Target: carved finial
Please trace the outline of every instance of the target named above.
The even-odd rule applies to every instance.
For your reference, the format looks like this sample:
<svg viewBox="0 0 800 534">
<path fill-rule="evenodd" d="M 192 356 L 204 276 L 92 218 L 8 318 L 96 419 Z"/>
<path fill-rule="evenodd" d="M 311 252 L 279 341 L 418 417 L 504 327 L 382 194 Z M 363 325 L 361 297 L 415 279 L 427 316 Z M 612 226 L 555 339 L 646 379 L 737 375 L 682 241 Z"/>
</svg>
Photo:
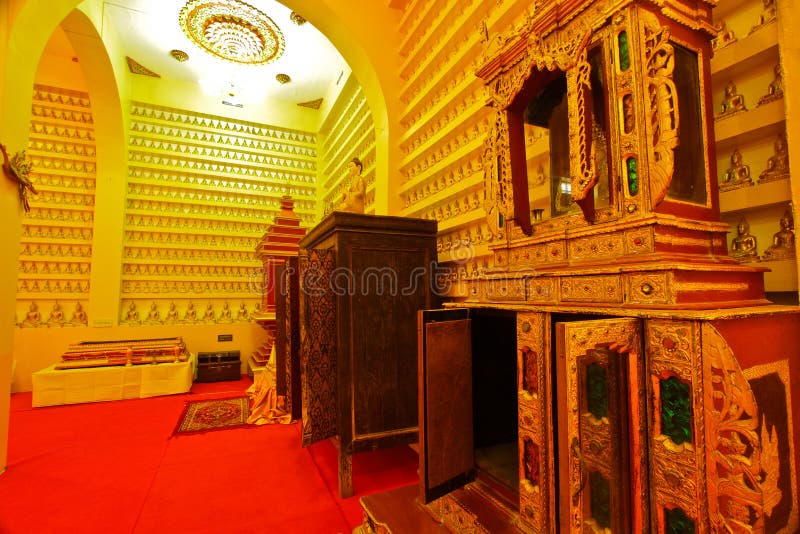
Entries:
<svg viewBox="0 0 800 534">
<path fill-rule="evenodd" d="M 26 213 L 30 211 L 30 207 L 28 199 L 28 193 L 38 194 L 32 182 L 28 176 L 32 169 L 32 165 L 27 158 L 25 150 L 16 152 L 13 157 L 9 159 L 5 145 L 0 142 L 0 151 L 2 151 L 4 161 L 3 164 L 3 169 L 6 175 L 18 184 L 20 200 Z"/>
</svg>

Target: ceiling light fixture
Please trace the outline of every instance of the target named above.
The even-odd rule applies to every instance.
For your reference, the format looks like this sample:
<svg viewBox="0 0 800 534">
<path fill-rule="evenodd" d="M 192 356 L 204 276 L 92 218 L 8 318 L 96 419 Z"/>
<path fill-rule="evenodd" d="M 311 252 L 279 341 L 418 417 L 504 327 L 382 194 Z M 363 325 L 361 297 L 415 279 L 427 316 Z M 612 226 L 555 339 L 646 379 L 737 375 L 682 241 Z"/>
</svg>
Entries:
<svg viewBox="0 0 800 534">
<path fill-rule="evenodd" d="M 282 56 L 284 49 L 284 38 L 282 32 L 271 18 L 256 8 L 238 0 L 190 0 L 182 8 L 179 17 L 180 26 L 186 35 L 195 43 L 206 51 L 218 57 L 235 63 L 255 65 L 267 64 Z"/>
<path fill-rule="evenodd" d="M 170 51 L 171 58 L 172 56 L 176 61 L 181 62 L 188 61 L 189 57 L 187 53 L 181 50 L 175 49 L 174 49 Z"/>
</svg>

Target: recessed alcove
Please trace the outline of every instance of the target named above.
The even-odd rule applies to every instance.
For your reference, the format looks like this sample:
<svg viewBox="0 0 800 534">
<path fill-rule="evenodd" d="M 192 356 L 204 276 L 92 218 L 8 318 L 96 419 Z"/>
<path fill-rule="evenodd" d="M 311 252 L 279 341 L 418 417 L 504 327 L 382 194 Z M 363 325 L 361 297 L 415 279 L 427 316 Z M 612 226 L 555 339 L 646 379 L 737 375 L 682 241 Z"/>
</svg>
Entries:
<svg viewBox="0 0 800 534">
<path fill-rule="evenodd" d="M 501 491 L 510 495 L 518 493 L 519 480 L 518 447 L 516 327 L 516 314 L 510 311 L 481 309 L 472 311 L 472 345 L 474 454 L 477 477 L 499 487 Z"/>
</svg>

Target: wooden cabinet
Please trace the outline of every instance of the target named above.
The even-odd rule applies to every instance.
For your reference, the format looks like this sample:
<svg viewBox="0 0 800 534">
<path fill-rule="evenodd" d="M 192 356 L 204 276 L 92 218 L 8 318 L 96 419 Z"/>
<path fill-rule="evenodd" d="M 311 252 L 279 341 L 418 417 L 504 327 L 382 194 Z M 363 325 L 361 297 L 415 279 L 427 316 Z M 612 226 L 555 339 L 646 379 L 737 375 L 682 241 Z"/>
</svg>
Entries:
<svg viewBox="0 0 800 534">
<path fill-rule="evenodd" d="M 732 532 L 746 520 L 751 532 L 796 532 L 800 526 L 797 495 L 797 397 L 790 386 L 800 374 L 798 362 L 784 356 L 800 350 L 800 314 L 796 308 L 768 306 L 747 310 L 686 311 L 665 316 L 651 310 L 625 311 L 612 315 L 577 310 L 510 307 L 488 303 L 472 307 L 420 312 L 420 491 L 388 492 L 363 499 L 366 532 L 402 532 L 403 523 L 433 516 L 450 531 L 462 532 L 465 524 L 480 532 Z"/>
<path fill-rule="evenodd" d="M 794 532 L 798 528 L 797 473 L 797 433 L 791 384 L 800 367 L 784 355 L 797 351 L 800 316 L 796 308 L 765 306 L 742 315 L 740 310 L 673 313 L 670 318 L 645 310 L 611 317 L 577 310 L 511 309 L 486 305 L 420 313 L 420 491 L 417 496 L 434 516 L 456 532 L 466 521 L 487 531 L 574 532 L 713 532 L 730 530 L 744 516 L 757 532 Z M 392 530 L 398 515 L 386 512 L 371 518 Z M 480 389 L 485 380 L 509 386 Z M 497 369 L 506 377 L 492 377 L 486 368 Z M 765 349 L 758 346 L 765 337 L 774 341 Z M 510 404 L 502 400 L 509 391 L 515 398 Z M 487 342 L 486 330 L 499 334 Z"/>
<path fill-rule="evenodd" d="M 332 212 L 300 242 L 300 368 L 304 445 L 338 435 L 340 493 L 344 498 L 353 494 L 351 453 L 417 441 L 417 342 L 415 317 L 417 310 L 428 309 L 436 304 L 433 287 L 436 252 L 436 222 L 426 220 Z"/>
</svg>

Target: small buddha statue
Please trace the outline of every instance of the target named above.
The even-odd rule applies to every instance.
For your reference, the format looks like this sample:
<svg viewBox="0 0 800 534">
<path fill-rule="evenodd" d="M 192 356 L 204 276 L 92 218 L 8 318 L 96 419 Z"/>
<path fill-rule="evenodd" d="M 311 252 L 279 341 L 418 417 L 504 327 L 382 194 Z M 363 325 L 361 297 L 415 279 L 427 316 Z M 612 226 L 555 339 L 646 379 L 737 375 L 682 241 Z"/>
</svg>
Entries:
<svg viewBox="0 0 800 534">
<path fill-rule="evenodd" d="M 769 24 L 777 20 L 777 13 L 776 0 L 762 0 L 763 9 L 759 17 L 759 23 L 751 28 L 750 33 L 752 33 Z"/>
<path fill-rule="evenodd" d="M 738 93 L 736 86 L 733 81 L 729 81 L 726 86 L 724 96 L 722 103 L 722 112 L 715 119 L 720 119 L 729 117 L 733 115 L 747 110 L 744 101 L 744 97 Z"/>
<path fill-rule="evenodd" d="M 772 244 L 764 253 L 763 260 L 771 260 L 795 257 L 795 236 L 793 232 L 793 218 L 791 208 L 787 208 L 780 221 L 780 230 L 773 235 Z"/>
<path fill-rule="evenodd" d="M 140 322 L 139 313 L 134 302 L 130 302 L 129 307 L 124 320 L 124 323 L 133 324 L 139 324 Z"/>
<path fill-rule="evenodd" d="M 87 315 L 80 302 L 76 302 L 75 308 L 72 316 L 69 323 L 75 326 L 88 325 L 88 319 Z"/>
<path fill-rule="evenodd" d="M 163 324 L 160 317 L 160 313 L 154 300 L 151 304 L 146 321 L 147 324 Z"/>
<path fill-rule="evenodd" d="M 34 302 L 31 302 L 30 306 L 25 318 L 20 324 L 20 326 L 25 327 L 37 327 L 41 325 L 41 315 L 38 309 L 38 305 Z"/>
<path fill-rule="evenodd" d="M 336 208 L 337 211 L 341 211 L 357 213 L 364 213 L 364 209 L 366 192 L 366 183 L 361 174 L 363 170 L 363 165 L 359 158 L 355 157 L 347 164 L 348 173 L 348 177 L 346 185 L 342 191 L 342 200 Z"/>
<path fill-rule="evenodd" d="M 187 309 L 185 313 L 183 321 L 186 323 L 195 323 L 197 320 L 196 311 L 193 302 L 189 302 Z"/>
<path fill-rule="evenodd" d="M 714 50 L 719 50 L 737 41 L 737 39 L 733 31 L 727 28 L 727 24 L 725 20 L 721 20 L 716 26 L 717 33 L 717 37 L 712 40 L 712 46 Z"/>
<path fill-rule="evenodd" d="M 178 313 L 174 302 L 171 302 L 167 313 L 164 319 L 164 324 L 175 324 L 178 320 Z"/>
<path fill-rule="evenodd" d="M 758 106 L 783 98 L 783 77 L 780 62 L 774 68 L 774 80 L 769 84 L 767 93 L 758 100 Z"/>
<path fill-rule="evenodd" d="M 208 303 L 204 312 L 203 318 L 203 321 L 214 322 L 215 318 L 215 313 L 213 309 L 212 303 Z"/>
<path fill-rule="evenodd" d="M 790 177 L 789 169 L 788 150 L 784 134 L 780 133 L 777 138 L 774 145 L 775 153 L 768 159 L 766 168 L 759 176 L 759 183 L 769 182 Z"/>
<path fill-rule="evenodd" d="M 731 256 L 741 261 L 753 261 L 758 259 L 757 248 L 757 238 L 749 233 L 750 227 L 745 217 L 742 218 L 737 227 L 737 236 L 733 238 L 731 246 Z"/>
<path fill-rule="evenodd" d="M 225 302 L 220 313 L 219 317 L 217 321 L 219 323 L 228 323 L 233 322 L 232 317 L 231 311 L 228 302 Z"/>
<path fill-rule="evenodd" d="M 246 304 L 242 302 L 238 311 L 237 316 L 237 320 L 240 321 L 248 321 L 249 319 L 249 313 L 247 309 Z"/>
<path fill-rule="evenodd" d="M 65 322 L 64 314 L 59 303 L 55 302 L 48 318 L 47 323 L 48 326 L 63 326 Z"/>
<path fill-rule="evenodd" d="M 742 164 L 742 156 L 738 149 L 734 149 L 730 159 L 731 166 L 726 170 L 722 181 L 719 185 L 719 189 L 722 191 L 734 189 L 745 186 L 753 185 L 749 165 Z"/>
</svg>

